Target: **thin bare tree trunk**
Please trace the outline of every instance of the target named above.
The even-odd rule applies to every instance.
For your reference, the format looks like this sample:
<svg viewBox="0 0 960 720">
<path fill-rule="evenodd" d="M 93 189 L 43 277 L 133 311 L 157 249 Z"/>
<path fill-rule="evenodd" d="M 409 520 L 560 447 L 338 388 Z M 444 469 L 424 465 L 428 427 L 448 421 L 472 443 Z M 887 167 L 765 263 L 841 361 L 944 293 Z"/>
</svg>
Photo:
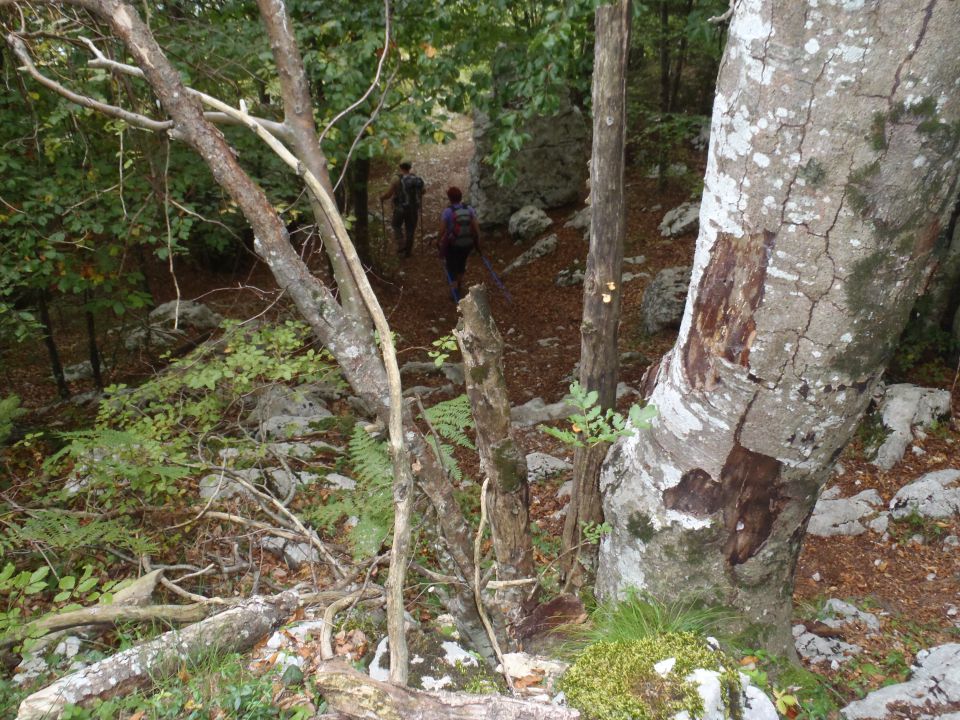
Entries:
<svg viewBox="0 0 960 720">
<path fill-rule="evenodd" d="M 621 275 L 625 229 L 623 182 L 626 121 L 626 81 L 630 42 L 631 4 L 629 0 L 620 0 L 613 4 L 600 6 L 596 11 L 596 38 L 593 83 L 593 144 L 591 162 L 592 217 L 589 250 L 584 282 L 579 382 L 586 390 L 598 392 L 601 410 L 614 407 L 618 374 L 618 328 L 621 304 Z M 575 580 L 578 574 L 583 524 L 602 522 L 599 482 L 600 467 L 608 447 L 602 444 L 576 450 L 574 461 L 574 482 L 563 531 L 564 570 L 569 580 Z"/>
<path fill-rule="evenodd" d="M 454 333 L 463 356 L 467 391 L 474 419 L 482 472 L 490 481 L 487 504 L 497 565 L 497 579 L 503 581 L 517 581 L 534 578 L 533 551 L 529 525 L 529 494 L 526 459 L 511 433 L 510 404 L 503 372 L 503 342 L 490 311 L 486 290 L 483 286 L 473 286 L 459 305 L 462 318 Z M 513 585 L 496 590 L 494 624 L 497 629 L 501 646 L 517 644 L 510 639 L 509 630 L 523 617 L 525 601 L 533 585 Z"/>
<path fill-rule="evenodd" d="M 71 394 L 65 378 L 63 367 L 59 353 L 53 334 L 52 322 L 50 316 L 46 289 L 39 289 L 37 293 L 37 304 L 43 331 L 43 338 L 51 366 L 53 376 L 57 385 L 59 396 L 63 399 L 68 399 Z"/>
</svg>

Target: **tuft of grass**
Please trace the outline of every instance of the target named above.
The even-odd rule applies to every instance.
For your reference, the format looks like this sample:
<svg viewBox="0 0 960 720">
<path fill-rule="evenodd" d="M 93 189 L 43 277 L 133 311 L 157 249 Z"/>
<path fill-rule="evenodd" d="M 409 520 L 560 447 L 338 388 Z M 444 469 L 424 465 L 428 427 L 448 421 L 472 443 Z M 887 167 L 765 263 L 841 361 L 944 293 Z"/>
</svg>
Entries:
<svg viewBox="0 0 960 720">
<path fill-rule="evenodd" d="M 707 604 L 702 598 L 694 597 L 665 602 L 646 592 L 632 590 L 624 600 L 597 604 L 588 624 L 572 626 L 566 629 L 567 641 L 561 651 L 565 656 L 572 657 L 582 652 L 585 647 L 600 642 L 613 643 L 622 642 L 629 643 L 663 635 L 683 633 L 703 637 L 710 635 L 721 637 L 729 636 L 731 627 L 736 627 L 739 616 L 730 609 L 720 606 Z"/>
</svg>

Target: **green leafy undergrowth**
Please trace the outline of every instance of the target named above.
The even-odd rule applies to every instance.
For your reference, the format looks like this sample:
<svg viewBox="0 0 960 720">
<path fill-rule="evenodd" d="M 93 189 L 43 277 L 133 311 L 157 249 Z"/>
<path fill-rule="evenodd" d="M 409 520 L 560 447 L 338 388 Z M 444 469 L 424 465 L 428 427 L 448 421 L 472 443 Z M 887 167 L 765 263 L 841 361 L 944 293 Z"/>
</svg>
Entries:
<svg viewBox="0 0 960 720">
<path fill-rule="evenodd" d="M 541 430 L 569 445 L 576 447 L 594 446 L 603 443 L 612 443 L 618 438 L 631 435 L 637 429 L 648 428 L 652 419 L 656 414 L 656 408 L 651 405 L 642 407 L 637 405 L 631 406 L 627 418 L 609 407 L 604 413 L 598 403 L 598 391 L 588 391 L 575 381 L 570 386 L 570 393 L 564 400 L 577 409 L 569 416 L 570 428 L 559 428 L 543 425 L 539 426 Z"/>
<path fill-rule="evenodd" d="M 101 507 L 121 508 L 132 503 L 162 503 L 184 492 L 182 479 L 199 469 L 196 457 L 198 447 L 210 453 L 232 435 L 242 435 L 238 425 L 247 408 L 243 399 L 256 389 L 277 382 L 324 382 L 340 386 L 343 382 L 326 352 L 314 350 L 308 329 L 303 323 L 289 321 L 274 325 L 264 324 L 252 329 L 229 321 L 219 342 L 203 346 L 134 390 L 121 385 L 108 388 L 93 429 L 63 434 L 66 445 L 46 462 L 46 470 L 53 475 L 74 475 L 74 490 L 94 497 Z"/>
<path fill-rule="evenodd" d="M 29 649 L 31 642 L 29 623 L 38 618 L 30 616 L 39 599 L 45 600 L 44 608 L 50 611 L 62 612 L 79 609 L 83 606 L 99 602 L 112 602 L 112 593 L 119 588 L 118 580 L 103 580 L 92 565 L 84 565 L 77 573 L 55 575 L 47 564 L 34 569 L 18 570 L 13 563 L 7 562 L 0 571 L 0 641 L 10 636 L 24 639 L 23 649 Z M 18 639 L 14 647 L 21 647 Z"/>
<path fill-rule="evenodd" d="M 840 707 L 846 704 L 850 698 L 841 693 L 826 679 L 785 658 L 773 655 L 761 650 L 744 650 L 741 669 L 751 680 L 753 684 L 771 696 L 781 716 L 801 720 L 826 720 L 837 717 Z"/>
<path fill-rule="evenodd" d="M 718 671 L 725 705 L 735 717 L 741 689 L 739 676 L 732 660 L 710 647 L 706 640 L 692 632 L 671 632 L 628 641 L 600 641 L 587 646 L 557 684 L 565 694 L 570 705 L 580 710 L 586 720 L 665 720 L 686 709 L 691 717 L 698 717 L 703 711 L 703 705 L 695 684 L 684 679 L 695 669 L 701 668 Z M 659 673 L 653 666 L 670 658 L 676 659 L 673 668 Z"/>
</svg>

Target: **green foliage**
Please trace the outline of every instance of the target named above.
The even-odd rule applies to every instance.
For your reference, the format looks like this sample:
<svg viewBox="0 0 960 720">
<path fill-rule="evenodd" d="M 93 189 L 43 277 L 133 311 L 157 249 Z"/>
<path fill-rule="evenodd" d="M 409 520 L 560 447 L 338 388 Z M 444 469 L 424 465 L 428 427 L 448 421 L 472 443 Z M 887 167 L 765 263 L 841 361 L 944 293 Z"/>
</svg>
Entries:
<svg viewBox="0 0 960 720">
<path fill-rule="evenodd" d="M 799 720 L 824 720 L 835 717 L 840 707 L 846 703 L 843 697 L 824 678 L 785 658 L 771 655 L 763 650 L 745 650 L 744 661 L 753 661 L 755 667 L 744 666 L 740 668 L 758 688 L 773 696 L 775 705 L 781 715 Z"/>
<path fill-rule="evenodd" d="M 251 329 L 230 321 L 224 324 L 224 335 L 218 343 L 201 347 L 182 359 L 175 360 L 166 371 L 134 390 L 119 385 L 107 389 L 94 429 L 62 434 L 67 445 L 46 462 L 48 472 L 62 474 L 71 472 L 77 479 L 75 489 L 96 497 L 98 503 L 123 507 L 135 502 L 162 502 L 183 492 L 181 480 L 199 468 L 192 459 L 198 438 L 212 439 L 232 432 L 245 408 L 237 401 L 256 389 L 272 383 L 289 381 L 343 383 L 327 353 L 313 349 L 309 331 L 303 323 L 288 321 L 277 325 L 266 324 Z M 134 498 L 127 488 L 137 491 Z"/>
<path fill-rule="evenodd" d="M 426 409 L 426 418 L 441 437 L 467 449 L 474 450 L 475 446 L 465 433 L 475 427 L 470 405 L 469 399 L 464 393 L 457 397 L 447 401 L 440 402 Z"/>
<path fill-rule="evenodd" d="M 603 537 L 612 531 L 612 526 L 607 522 L 598 523 L 590 521 L 580 521 L 581 536 L 584 542 L 593 545 L 599 544 Z"/>
<path fill-rule="evenodd" d="M 0 637 L 19 629 L 30 621 L 25 610 L 34 604 L 32 598 L 43 593 L 55 592 L 51 601 L 57 612 L 79 609 L 82 605 L 98 602 L 109 602 L 119 582 L 112 580 L 102 581 L 91 565 L 85 565 L 79 575 L 69 575 L 51 576 L 51 568 L 45 565 L 33 570 L 17 570 L 13 563 L 7 563 L 0 572 L 0 598 L 5 609 L 0 612 Z M 29 647 L 29 629 L 24 647 Z"/>
<path fill-rule="evenodd" d="M 158 550 L 156 543 L 135 530 L 114 519 L 90 519 L 83 522 L 75 516 L 62 510 L 35 510 L 21 522 L 7 521 L 0 537 L 0 552 L 7 553 L 33 548 L 59 556 L 63 552 L 86 550 L 108 546 L 127 551 L 137 556 L 154 553 Z"/>
<path fill-rule="evenodd" d="M 447 360 L 452 352 L 456 351 L 458 347 L 455 338 L 451 335 L 447 335 L 431 342 L 431 344 L 435 349 L 427 352 L 428 356 L 432 358 L 436 367 L 441 367 Z"/>
<path fill-rule="evenodd" d="M 19 407 L 20 399 L 17 395 L 11 395 L 6 397 L 0 398 L 0 446 L 4 443 L 12 433 L 14 421 L 26 412 Z"/>
<path fill-rule="evenodd" d="M 671 632 L 628 641 L 622 640 L 599 641 L 588 646 L 559 681 L 558 687 L 565 692 L 570 705 L 581 710 L 586 720 L 665 720 L 684 710 L 692 717 L 698 717 L 703 710 L 702 702 L 694 684 L 683 679 L 697 667 L 719 671 L 726 708 L 734 708 L 741 689 L 736 667 L 732 661 L 710 647 L 704 639 L 688 632 Z M 676 659 L 676 665 L 662 677 L 653 667 L 657 663 L 671 657 Z"/>
<path fill-rule="evenodd" d="M 304 511 L 305 516 L 319 528 L 330 530 L 344 518 L 355 517 L 357 522 L 349 531 L 354 557 L 359 558 L 376 554 L 383 543 L 389 539 L 393 522 L 392 484 L 393 478 L 393 468 L 386 442 L 376 439 L 367 432 L 362 425 L 358 424 L 354 428 L 348 446 L 348 456 L 347 460 L 357 484 L 354 490 L 347 492 L 333 492 L 323 504 L 314 504 Z"/>
<path fill-rule="evenodd" d="M 587 391 L 575 380 L 570 387 L 570 393 L 564 400 L 578 410 L 569 416 L 572 428 L 568 429 L 540 425 L 541 430 L 569 445 L 584 447 L 613 442 L 618 438 L 633 434 L 636 429 L 648 428 L 650 421 L 656 414 L 656 408 L 650 405 L 642 407 L 636 405 L 632 406 L 626 418 L 611 408 L 603 412 L 597 402 L 599 394 L 595 391 Z"/>
</svg>

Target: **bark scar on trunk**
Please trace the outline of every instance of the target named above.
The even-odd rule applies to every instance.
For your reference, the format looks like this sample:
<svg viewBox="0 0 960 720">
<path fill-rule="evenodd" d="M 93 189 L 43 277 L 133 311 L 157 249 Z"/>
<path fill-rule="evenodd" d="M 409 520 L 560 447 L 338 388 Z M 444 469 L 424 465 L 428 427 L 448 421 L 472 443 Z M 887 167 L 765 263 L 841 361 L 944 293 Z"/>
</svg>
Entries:
<svg viewBox="0 0 960 720">
<path fill-rule="evenodd" d="M 749 367 L 749 354 L 756 333 L 754 313 L 762 300 L 769 259 L 776 235 L 766 230 L 750 236 L 738 237 L 728 234 L 719 234 L 711 254 L 711 259 L 701 278 L 693 315 L 696 325 L 689 334 L 684 353 L 684 366 L 692 388 L 712 389 L 719 380 L 714 365 L 716 358 L 720 357 L 745 367 Z"/>
<path fill-rule="evenodd" d="M 721 504 L 728 509 L 725 520 L 729 536 L 724 549 L 728 561 L 733 565 L 741 564 L 753 556 L 768 537 L 775 521 L 786 502 L 780 491 L 781 462 L 774 458 L 754 452 L 736 444 L 728 456 L 721 473 L 721 481 L 725 498 Z"/>
<path fill-rule="evenodd" d="M 678 484 L 664 491 L 663 496 L 663 503 L 666 508 L 684 512 L 699 518 L 705 518 L 717 512 L 722 506 L 723 499 L 722 484 L 714 479 L 704 469 L 696 468 L 685 473 Z"/>
</svg>

